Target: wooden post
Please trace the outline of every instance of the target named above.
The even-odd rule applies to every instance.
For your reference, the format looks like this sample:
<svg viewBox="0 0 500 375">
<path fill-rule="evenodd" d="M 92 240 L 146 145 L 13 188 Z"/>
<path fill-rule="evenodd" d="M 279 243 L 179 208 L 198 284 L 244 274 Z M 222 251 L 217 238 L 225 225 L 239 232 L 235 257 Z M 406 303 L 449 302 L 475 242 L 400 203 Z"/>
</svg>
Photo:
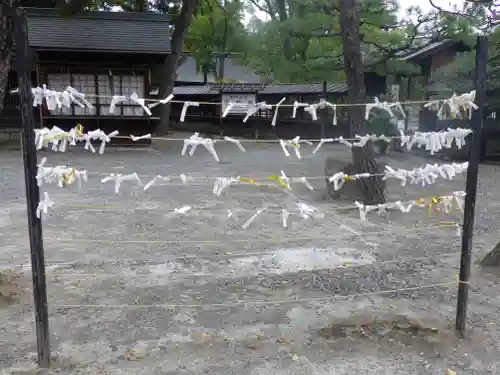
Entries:
<svg viewBox="0 0 500 375">
<path fill-rule="evenodd" d="M 223 129 L 224 125 L 224 120 L 222 116 L 223 114 L 223 104 L 221 104 L 219 114 L 219 135 L 220 139 L 223 139 L 224 137 L 224 133 Z M 222 100 L 221 101 L 222 103 Z"/>
<path fill-rule="evenodd" d="M 406 100 L 409 101 L 411 100 L 412 90 L 413 78 L 411 74 L 408 76 L 407 83 L 407 89 Z M 408 131 L 409 123 L 410 116 L 413 115 L 413 107 L 410 105 L 406 111 L 405 124 L 405 132 L 407 132 Z"/>
<path fill-rule="evenodd" d="M 456 318 L 456 329 L 463 338 L 465 336 L 468 296 L 470 277 L 471 260 L 472 250 L 472 244 L 475 210 L 479 163 L 481 155 L 481 141 L 484 112 L 484 105 L 486 94 L 486 74 L 488 46 L 488 40 L 486 36 L 477 36 L 475 67 L 475 78 L 476 102 L 478 109 L 473 112 L 471 123 L 472 130 L 473 130 L 471 143 L 469 149 L 469 164 L 467 172 L 466 185 L 466 194 L 464 208 L 464 214 L 460 268 Z"/>
<path fill-rule="evenodd" d="M 31 258 L 34 303 L 38 357 L 39 367 L 46 368 L 50 367 L 50 346 L 45 268 L 41 218 L 37 218 L 36 212 L 40 197 L 38 185 L 36 177 L 38 168 L 36 148 L 35 147 L 33 106 L 31 76 L 32 57 L 28 44 L 27 20 L 23 8 L 17 8 L 13 16 L 14 32 L 18 70 L 19 99 L 21 112 L 22 127 L 22 149 L 24 165 L 28 222 Z"/>
<path fill-rule="evenodd" d="M 322 118 L 320 118 L 321 128 L 321 138 L 325 138 L 325 135 L 328 118 L 327 117 L 327 111 L 326 107 L 324 108 Z M 328 99 L 328 93 L 327 82 L 325 79 L 322 84 L 322 96 L 325 101 L 329 100 Z"/>
</svg>

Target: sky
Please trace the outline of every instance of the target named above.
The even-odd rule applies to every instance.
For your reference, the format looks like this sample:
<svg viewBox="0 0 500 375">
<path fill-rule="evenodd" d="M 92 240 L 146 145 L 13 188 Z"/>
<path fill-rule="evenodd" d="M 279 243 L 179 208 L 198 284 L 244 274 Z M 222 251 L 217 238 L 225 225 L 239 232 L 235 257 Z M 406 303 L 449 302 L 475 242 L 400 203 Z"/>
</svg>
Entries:
<svg viewBox="0 0 500 375">
<path fill-rule="evenodd" d="M 418 5 L 425 11 L 429 11 L 433 9 L 428 0 L 422 0 L 418 1 L 412 0 L 398 0 L 399 3 L 403 12 L 407 8 L 413 5 Z M 451 9 L 454 5 L 458 5 L 463 4 L 464 0 L 433 0 L 434 4 L 439 7 L 443 9 Z"/>
<path fill-rule="evenodd" d="M 400 6 L 402 11 L 404 12 L 404 8 L 405 9 L 413 5 L 418 5 L 415 3 L 419 3 L 420 2 L 416 2 L 413 0 L 398 0 L 398 2 Z M 428 11 L 432 9 L 432 7 L 428 1 L 426 0 L 422 0 L 419 5 L 424 11 Z M 444 5 L 442 0 L 436 0 L 435 4 L 439 6 Z"/>
<path fill-rule="evenodd" d="M 417 0 L 419 1 L 411 0 L 397 0 L 400 5 L 401 11 L 400 10 L 401 16 L 404 16 L 405 10 L 411 6 L 418 4 L 424 11 L 429 11 L 433 9 L 428 0 Z M 434 4 L 439 7 L 446 10 L 451 10 L 454 5 L 458 5 L 463 4 L 464 0 L 433 0 Z M 266 19 L 265 13 L 257 11 L 255 15 L 262 19 Z"/>
</svg>

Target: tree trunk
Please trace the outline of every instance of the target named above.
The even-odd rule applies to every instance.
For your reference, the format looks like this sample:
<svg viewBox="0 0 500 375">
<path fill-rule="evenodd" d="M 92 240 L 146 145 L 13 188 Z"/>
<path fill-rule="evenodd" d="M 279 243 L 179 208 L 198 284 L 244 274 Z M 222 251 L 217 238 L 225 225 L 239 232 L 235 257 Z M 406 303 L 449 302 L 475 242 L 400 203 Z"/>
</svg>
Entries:
<svg viewBox="0 0 500 375">
<path fill-rule="evenodd" d="M 199 4 L 199 0 L 183 0 L 181 9 L 174 26 L 174 31 L 171 38 L 171 52 L 165 60 L 163 66 L 161 77 L 160 88 L 159 93 L 161 98 L 165 98 L 173 92 L 177 67 L 181 55 L 184 47 L 184 43 L 190 24 Z M 160 123 L 156 133 L 160 136 L 168 134 L 170 118 L 171 108 L 170 104 L 160 105 Z"/>
<path fill-rule="evenodd" d="M 12 6 L 9 1 L 2 1 L 0 8 L 0 114 L 3 109 L 7 88 L 8 76 L 10 69 L 13 43 L 12 28 L 12 23 L 9 14 L 17 5 L 17 1 L 12 1 Z"/>
<path fill-rule="evenodd" d="M 356 0 L 339 0 L 340 16 L 340 25 L 343 44 L 344 64 L 344 70 L 347 78 L 348 90 L 348 102 L 351 104 L 359 104 L 366 103 L 366 89 L 364 81 L 364 73 L 360 39 L 360 7 Z M 380 173 L 380 167 L 375 160 L 372 142 L 369 142 L 365 147 L 353 147 L 352 151 L 353 163 L 357 173 L 368 173 L 375 174 Z M 377 176 L 358 180 L 364 197 L 364 204 L 379 204 L 385 202 L 385 195 L 384 182 L 381 177 Z M 366 134 L 364 115 L 364 108 L 357 106 L 348 107 L 348 120 L 351 137 L 357 134 L 362 135 Z"/>
<path fill-rule="evenodd" d="M 227 46 L 228 36 L 228 32 L 229 22 L 227 12 L 224 21 L 224 30 L 221 43 L 219 46 L 218 65 L 217 63 L 218 71 L 218 79 L 222 82 L 223 82 L 225 74 L 225 62 Z"/>
<path fill-rule="evenodd" d="M 222 82 L 224 81 L 225 73 L 225 53 L 220 53 L 218 57 L 217 56 L 218 61 L 217 68 L 218 68 L 217 75 L 219 81 Z"/>
<path fill-rule="evenodd" d="M 139 12 L 148 12 L 149 10 L 149 4 L 148 0 L 136 0 L 136 11 Z"/>
<path fill-rule="evenodd" d="M 204 67 L 203 70 L 203 81 L 204 85 L 207 85 L 208 83 L 208 68 Z"/>
<path fill-rule="evenodd" d="M 496 267 L 500 266 L 500 241 L 480 262 L 481 266 L 491 267 Z"/>
<path fill-rule="evenodd" d="M 277 10 L 279 17 L 280 22 L 282 23 L 286 23 L 288 19 L 287 6 L 286 1 L 284 0 L 277 0 L 276 3 Z M 291 39 L 289 35 L 287 35 L 283 43 L 283 53 L 287 60 L 291 60 L 292 58 L 292 50 L 291 52 L 292 46 Z"/>
</svg>

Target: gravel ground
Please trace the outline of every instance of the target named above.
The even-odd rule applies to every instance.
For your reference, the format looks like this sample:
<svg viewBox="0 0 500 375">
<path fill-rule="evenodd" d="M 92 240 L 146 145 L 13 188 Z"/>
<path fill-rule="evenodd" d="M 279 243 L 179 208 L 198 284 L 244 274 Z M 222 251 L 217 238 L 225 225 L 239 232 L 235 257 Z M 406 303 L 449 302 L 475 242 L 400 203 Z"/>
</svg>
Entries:
<svg viewBox="0 0 500 375">
<path fill-rule="evenodd" d="M 229 143 L 216 145 L 222 162 L 217 163 L 201 148 L 191 157 L 180 157 L 181 144 L 173 142 L 165 151 L 108 150 L 102 157 L 77 150 L 62 154 L 46 153 L 49 165 L 64 164 L 90 171 L 89 182 L 82 188 L 48 186 L 46 190 L 55 204 L 44 223 L 53 366 L 50 372 L 65 374 L 373 374 L 445 374 L 448 368 L 460 374 L 500 374 L 500 335 L 497 324 L 500 313 L 497 275 L 474 266 L 467 338 L 459 341 L 453 331 L 460 245 L 455 228 L 438 224 L 443 221 L 459 220 L 460 213 L 429 215 L 427 209 L 415 209 L 410 215 L 392 211 L 381 216 L 371 212 L 368 221 L 361 221 L 356 210 L 346 210 L 353 202 L 325 200 L 324 178 L 310 179 L 314 191 L 299 183 L 292 186 L 294 195 L 319 209 L 316 217 L 305 220 L 296 214 L 291 195 L 272 187 L 231 186 L 218 198 L 212 192 L 212 182 L 202 180 L 200 176 L 232 176 L 264 177 L 284 170 L 288 176 L 322 176 L 326 156 L 337 156 L 340 167 L 349 161 L 349 150 L 342 146 L 326 145 L 314 156 L 309 146 L 303 146 L 303 160 L 285 156 L 278 145 L 248 144 L 245 154 Z M 2 170 L 0 224 L 2 228 L 0 266 L 12 279 L 10 285 L 1 287 L 4 296 L 0 303 L 0 363 L 6 374 L 30 368 L 36 358 L 29 262 L 29 248 L 22 168 L 19 152 L 1 152 Z M 475 260 L 495 245 L 500 207 L 499 166 L 481 166 L 474 245 Z M 388 185 L 389 201 L 432 196 L 464 189 L 465 176 L 424 188 L 414 185 L 404 188 L 394 181 Z M 134 182 L 126 181 L 117 195 L 112 183 L 101 184 L 101 178 L 110 173 L 138 173 L 146 183 L 154 174 L 177 176 L 182 173 L 198 178 L 183 185 L 179 179 L 145 191 Z M 394 167 L 413 168 L 437 161 L 409 154 L 393 153 L 381 160 Z M 267 208 L 245 231 L 240 226 L 260 208 Z M 288 228 L 283 228 L 280 214 L 282 207 L 292 211 Z M 189 204 L 194 208 L 182 216 L 173 210 Z M 10 301 L 6 296 L 11 291 L 18 293 Z"/>
</svg>

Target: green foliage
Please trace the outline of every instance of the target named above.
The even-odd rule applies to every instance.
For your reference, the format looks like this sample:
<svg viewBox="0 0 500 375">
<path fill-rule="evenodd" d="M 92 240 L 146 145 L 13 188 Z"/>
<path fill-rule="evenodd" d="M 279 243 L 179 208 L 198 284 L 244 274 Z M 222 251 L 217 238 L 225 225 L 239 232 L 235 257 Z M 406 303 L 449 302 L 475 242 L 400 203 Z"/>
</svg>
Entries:
<svg viewBox="0 0 500 375">
<path fill-rule="evenodd" d="M 198 12 L 189 29 L 188 36 L 185 42 L 186 51 L 195 57 L 197 65 L 197 69 L 207 75 L 211 73 L 219 80 L 223 79 L 219 61 L 229 52 L 236 53 L 246 51 L 246 31 L 242 23 L 243 13 L 242 5 L 239 0 L 227 1 L 222 5 L 216 0 L 204 0 L 201 5 Z"/>
<path fill-rule="evenodd" d="M 52 2 L 59 9 L 64 16 L 70 16 L 82 11 L 109 11 L 119 9 L 123 11 L 132 12 L 152 11 L 176 16 L 182 4 L 182 0 L 173 0 L 169 1 L 159 0 L 42 0 L 47 3 Z M 23 0 L 28 2 L 30 4 L 24 6 L 36 6 L 41 7 L 38 3 L 43 1 L 39 0 Z"/>
<path fill-rule="evenodd" d="M 185 50 L 195 57 L 198 70 L 206 76 L 212 75 L 218 80 L 224 79 L 221 61 L 228 52 L 240 57 L 242 61 L 258 73 L 275 81 L 289 82 L 334 81 L 345 80 L 343 69 L 342 41 L 339 35 L 339 8 L 336 0 L 202 0 L 197 13 L 190 26 L 188 36 L 185 42 Z M 402 54 L 414 50 L 431 41 L 449 35 L 470 40 L 473 28 L 481 22 L 474 25 L 456 17 L 438 12 L 423 13 L 419 7 L 410 7 L 403 19 L 397 17 L 399 10 L 396 0 L 362 0 L 361 8 L 362 53 L 366 68 L 382 75 L 420 73 L 420 68 L 397 58 Z M 61 8 L 65 14 L 73 14 L 83 9 L 107 9 L 118 6 L 125 10 L 136 10 L 142 0 L 66 0 Z M 183 0 L 164 1 L 149 1 L 152 10 L 170 14 L 174 20 Z M 258 8 L 260 18 L 253 17 L 245 28 L 243 19 Z M 476 7 L 470 11 L 477 21 L 484 12 L 484 7 Z M 266 14 L 266 19 L 262 19 L 262 14 Z"/>
<path fill-rule="evenodd" d="M 390 115 L 387 111 L 379 109 L 373 109 L 368 120 L 366 124 L 366 129 L 369 134 L 384 134 L 390 136 L 394 136 L 398 135 L 397 124 L 397 120 L 401 118 L 397 111 L 395 111 L 396 117 Z M 384 94 L 379 97 L 379 101 L 385 101 L 389 102 L 393 100 L 392 96 L 389 94 Z"/>
<path fill-rule="evenodd" d="M 297 82 L 310 81 L 335 80 L 344 79 L 342 52 L 342 41 L 339 34 L 339 11 L 336 0 L 248 0 L 248 4 L 267 14 L 267 21 L 252 20 L 252 32 L 248 47 L 247 61 L 260 72 L 270 75 L 276 80 Z M 418 73 L 420 68 L 397 59 L 403 54 L 417 49 L 421 46 L 445 35 L 451 22 L 442 19 L 436 11 L 425 15 L 419 7 L 408 8 L 405 19 L 398 19 L 399 8 L 396 1 L 364 0 L 360 2 L 361 10 L 361 25 L 362 53 L 366 68 L 382 74 L 401 74 Z M 456 34 L 465 27 L 459 25 L 454 25 Z"/>
<path fill-rule="evenodd" d="M 61 0 L 56 0 L 58 9 L 61 11 L 62 16 L 67 16 L 69 17 L 82 11 L 105 10 L 110 10 L 115 7 L 122 7 L 127 10 L 133 10 L 135 5 L 136 5 L 136 1 L 130 0 L 129 1 L 125 0 L 69 0 L 65 1 Z"/>
<path fill-rule="evenodd" d="M 500 91 L 500 29 L 498 29 L 498 20 L 489 8 L 493 1 L 467 1 L 450 9 L 442 9 L 436 6 L 435 13 L 439 15 L 439 24 L 445 28 L 447 36 L 462 40 L 471 47 L 474 47 L 477 34 L 482 33 L 488 36 L 489 42 L 489 61 L 487 71 L 487 89 L 489 93 L 487 97 L 487 105 L 493 108 L 500 109 L 500 101 L 498 95 Z M 475 51 L 458 54 L 452 62 L 436 70 L 432 75 L 432 94 L 442 97 L 454 92 L 460 93 L 470 91 L 473 87 Z"/>
<path fill-rule="evenodd" d="M 245 0 L 247 12 L 258 10 L 260 17 L 253 16 L 248 24 L 248 40 L 245 61 L 259 72 L 278 81 L 296 82 L 344 79 L 343 74 L 342 40 L 339 35 L 339 17 L 338 0 Z M 403 18 L 396 0 L 360 0 L 361 14 L 361 22 L 360 29 L 362 44 L 361 48 L 366 70 L 371 70 L 383 75 L 394 74 L 419 74 L 421 68 L 401 60 L 401 56 L 418 50 L 436 41 L 446 38 L 459 39 L 469 44 L 474 44 L 474 36 L 478 29 L 483 31 L 488 4 L 477 3 L 453 10 L 461 13 L 455 14 L 433 10 L 425 13 L 419 6 L 408 7 Z M 266 15 L 264 20 L 262 14 Z"/>
<path fill-rule="evenodd" d="M 458 55 L 452 63 L 444 66 L 439 69 L 433 74 L 432 81 L 442 87 L 458 93 L 472 90 L 473 88 L 475 57 L 475 51 L 463 53 Z M 500 98 L 498 94 L 500 91 L 500 29 L 495 28 L 488 31 L 488 36 L 489 44 L 486 88 L 489 93 L 486 99 L 487 106 L 498 111 L 500 108 Z M 475 27 L 480 27 L 481 22 L 477 22 Z M 435 94 L 439 95 L 439 92 Z"/>
<path fill-rule="evenodd" d="M 382 111 L 377 111 L 373 117 L 368 120 L 366 125 L 367 133 L 372 134 L 383 134 L 389 136 L 394 136 L 398 135 L 397 125 L 397 121 L 386 112 Z"/>
<path fill-rule="evenodd" d="M 243 62 L 262 75 L 274 81 L 289 82 L 334 81 L 345 80 L 343 69 L 342 41 L 339 35 L 339 16 L 337 0 L 202 0 L 195 18 L 190 26 L 184 49 L 196 58 L 197 69 L 207 75 L 214 75 L 217 80 L 224 80 L 220 62 L 228 52 L 239 57 Z M 487 30 L 491 35 L 491 56 L 498 56 L 490 62 L 488 86 L 495 88 L 500 85 L 500 32 L 496 29 L 488 29 L 486 5 L 475 3 L 453 11 L 460 11 L 465 17 L 436 10 L 425 13 L 417 6 L 407 8 L 405 18 L 397 17 L 401 12 L 395 0 L 361 0 L 361 21 L 362 53 L 366 69 L 385 75 L 420 73 L 420 68 L 397 58 L 402 55 L 418 49 L 434 40 L 450 37 L 458 38 L 470 44 L 474 44 L 474 36 L 477 30 Z M 473 53 L 458 57 L 454 63 L 439 70 L 434 77 L 448 84 L 452 90 L 462 91 L 471 86 L 473 61 Z M 110 9 L 117 6 L 128 11 L 137 10 L 142 0 L 46 0 L 57 2 L 63 14 L 70 15 L 82 10 Z M 183 0 L 164 1 L 148 1 L 152 10 L 169 14 L 175 19 Z M 250 14 L 250 19 L 245 28 L 244 21 Z M 259 17 L 255 17 L 255 10 L 259 11 Z"/>
</svg>

